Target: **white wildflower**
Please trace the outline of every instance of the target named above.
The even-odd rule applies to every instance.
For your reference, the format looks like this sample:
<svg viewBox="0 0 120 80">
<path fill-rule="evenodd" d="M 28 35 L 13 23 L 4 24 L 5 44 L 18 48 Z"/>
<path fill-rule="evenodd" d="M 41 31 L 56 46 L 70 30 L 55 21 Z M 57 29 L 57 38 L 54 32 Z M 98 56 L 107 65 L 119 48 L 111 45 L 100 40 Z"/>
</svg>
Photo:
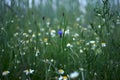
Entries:
<svg viewBox="0 0 120 80">
<path fill-rule="evenodd" d="M 51 25 L 50 24 L 50 22 L 46 22 L 47 26 Z"/>
<path fill-rule="evenodd" d="M 14 35 L 14 37 L 18 36 L 18 35 L 17 31 Z"/>
<path fill-rule="evenodd" d="M 63 80 L 63 77 L 61 76 L 57 79 L 59 80 Z"/>
<path fill-rule="evenodd" d="M 93 44 L 91 48 L 93 51 L 96 47 L 96 44 Z"/>
<path fill-rule="evenodd" d="M 49 61 L 53 62 L 55 60 L 52 59 Z"/>
<path fill-rule="evenodd" d="M 64 70 L 63 69 L 59 69 L 58 72 L 60 74 L 64 74 Z"/>
<path fill-rule="evenodd" d="M 77 33 L 76 33 L 72 36 L 77 37 L 80 35 Z"/>
<path fill-rule="evenodd" d="M 2 49 L 2 52 L 4 52 L 4 49 Z"/>
<path fill-rule="evenodd" d="M 40 52 L 38 48 L 36 51 L 35 57 L 36 56 L 37 57 Z"/>
<path fill-rule="evenodd" d="M 29 28 L 28 33 L 32 33 L 32 30 L 30 29 Z"/>
<path fill-rule="evenodd" d="M 84 50 L 80 49 L 80 53 L 83 53 L 83 51 Z"/>
<path fill-rule="evenodd" d="M 9 71 L 3 71 L 2 76 L 5 76 L 9 74 L 11 72 Z"/>
<path fill-rule="evenodd" d="M 101 25 L 98 25 L 98 28 L 101 28 Z"/>
<path fill-rule="evenodd" d="M 57 79 L 60 80 L 68 80 L 68 77 L 66 76 L 61 76 Z"/>
<path fill-rule="evenodd" d="M 76 20 L 78 23 L 80 21 L 80 17 L 77 17 Z"/>
<path fill-rule="evenodd" d="M 73 38 L 73 42 L 75 39 L 76 38 Z"/>
<path fill-rule="evenodd" d="M 63 80 L 68 80 L 68 76 L 62 76 Z"/>
<path fill-rule="evenodd" d="M 46 35 L 49 35 L 48 31 L 47 33 L 46 31 Z"/>
<path fill-rule="evenodd" d="M 86 45 L 87 46 L 91 43 L 87 42 Z"/>
<path fill-rule="evenodd" d="M 72 78 L 73 79 L 78 77 L 79 75 L 80 74 L 76 71 L 70 74 L 70 78 Z"/>
<path fill-rule="evenodd" d="M 43 32 L 46 30 L 43 28 L 39 29 Z"/>
<path fill-rule="evenodd" d="M 92 40 L 88 43 L 94 44 L 96 42 Z"/>
<path fill-rule="evenodd" d="M 106 43 L 102 42 L 101 45 L 102 47 L 106 47 Z"/>
<path fill-rule="evenodd" d="M 37 36 L 34 34 L 32 34 L 32 37 L 35 38 Z"/>
<path fill-rule="evenodd" d="M 84 71 L 84 68 L 79 68 L 80 71 Z"/>
<path fill-rule="evenodd" d="M 4 30 L 3 26 L 2 28 L 1 26 L 1 30 Z"/>
<path fill-rule="evenodd" d="M 97 73 L 95 71 L 94 75 L 97 76 Z"/>
<path fill-rule="evenodd" d="M 71 47 L 70 48 L 74 46 L 72 45 L 69 43 L 68 42 L 67 47 Z"/>
<path fill-rule="evenodd" d="M 51 37 L 55 37 L 56 35 L 56 31 L 54 30 L 52 30 L 50 31 Z"/>
<path fill-rule="evenodd" d="M 27 45 L 29 42 L 29 40 L 26 40 Z"/>
<path fill-rule="evenodd" d="M 38 33 L 38 36 L 41 36 L 41 33 Z"/>
<path fill-rule="evenodd" d="M 26 75 L 31 74 L 35 71 L 31 69 L 28 69 L 23 71 Z"/>
<path fill-rule="evenodd" d="M 66 35 L 70 33 L 68 28 L 65 32 Z"/>
<path fill-rule="evenodd" d="M 98 16 L 101 16 L 101 14 L 98 14 Z"/>
</svg>

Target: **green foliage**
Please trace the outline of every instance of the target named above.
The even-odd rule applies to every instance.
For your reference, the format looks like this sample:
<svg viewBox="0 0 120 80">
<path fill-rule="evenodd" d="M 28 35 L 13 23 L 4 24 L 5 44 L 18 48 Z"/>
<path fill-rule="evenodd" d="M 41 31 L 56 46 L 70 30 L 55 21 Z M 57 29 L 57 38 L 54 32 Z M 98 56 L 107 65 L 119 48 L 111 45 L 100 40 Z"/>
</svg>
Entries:
<svg viewBox="0 0 120 80">
<path fill-rule="evenodd" d="M 12 5 L 8 5 L 5 0 L 1 0 L 0 5 L 1 9 L 0 10 L 0 79 L 3 80 L 20 80 L 18 79 L 27 80 L 25 79 L 32 80 L 63 80 L 59 78 L 63 78 L 65 80 L 76 80 L 119 80 L 120 78 L 118 74 L 120 73 L 120 62 L 119 60 L 120 56 L 119 51 L 120 53 L 120 38 L 119 34 L 120 28 L 119 29 L 120 23 L 120 12 L 112 9 L 109 0 L 104 0 L 98 5 L 94 6 L 89 2 L 86 8 L 87 13 L 83 14 L 78 7 L 78 1 L 74 1 L 70 0 L 70 1 L 66 0 L 66 5 L 62 4 L 60 5 L 58 1 L 56 2 L 57 6 L 57 10 L 52 9 L 52 5 L 53 1 L 51 0 L 45 3 L 48 5 L 44 6 L 41 2 L 37 8 L 34 1 L 32 0 L 32 6 L 30 9 L 28 0 L 23 1 L 19 0 L 16 2 L 15 0 L 11 1 Z M 59 30 L 63 31 L 61 37 L 58 32 Z"/>
</svg>

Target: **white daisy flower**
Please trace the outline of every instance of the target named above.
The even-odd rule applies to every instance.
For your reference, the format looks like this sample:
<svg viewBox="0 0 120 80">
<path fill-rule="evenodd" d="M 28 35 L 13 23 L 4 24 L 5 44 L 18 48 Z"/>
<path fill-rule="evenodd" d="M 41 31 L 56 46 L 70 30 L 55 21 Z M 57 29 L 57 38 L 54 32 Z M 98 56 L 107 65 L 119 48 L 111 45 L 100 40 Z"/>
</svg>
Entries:
<svg viewBox="0 0 120 80">
<path fill-rule="evenodd" d="M 76 71 L 70 74 L 70 78 L 72 78 L 73 79 L 78 77 L 79 75 L 80 74 Z"/>
<path fill-rule="evenodd" d="M 26 75 L 31 74 L 35 71 L 31 69 L 28 69 L 23 71 Z"/>
<path fill-rule="evenodd" d="M 3 71 L 2 76 L 5 76 L 9 74 L 11 72 L 9 71 Z"/>
</svg>

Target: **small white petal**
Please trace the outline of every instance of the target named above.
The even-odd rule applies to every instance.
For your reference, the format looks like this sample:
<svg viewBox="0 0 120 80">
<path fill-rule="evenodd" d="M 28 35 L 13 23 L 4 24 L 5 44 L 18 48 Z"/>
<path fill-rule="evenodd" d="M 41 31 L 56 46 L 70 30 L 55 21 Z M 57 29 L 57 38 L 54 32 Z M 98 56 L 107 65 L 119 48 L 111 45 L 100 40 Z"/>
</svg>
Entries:
<svg viewBox="0 0 120 80">
<path fill-rule="evenodd" d="M 79 76 L 79 73 L 76 71 L 70 74 L 70 78 L 73 78 L 71 79 L 76 78 Z"/>
</svg>

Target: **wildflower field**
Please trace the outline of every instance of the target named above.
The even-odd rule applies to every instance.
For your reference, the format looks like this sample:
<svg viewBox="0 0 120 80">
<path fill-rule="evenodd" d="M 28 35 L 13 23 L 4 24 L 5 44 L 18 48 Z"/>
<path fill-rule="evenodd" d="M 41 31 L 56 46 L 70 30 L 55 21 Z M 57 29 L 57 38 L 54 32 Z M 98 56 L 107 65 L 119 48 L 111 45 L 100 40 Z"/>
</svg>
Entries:
<svg viewBox="0 0 120 80">
<path fill-rule="evenodd" d="M 116 0 L 115 5 L 113 0 L 0 0 L 0 80 L 120 80 L 120 4 L 120 0 Z"/>
</svg>

